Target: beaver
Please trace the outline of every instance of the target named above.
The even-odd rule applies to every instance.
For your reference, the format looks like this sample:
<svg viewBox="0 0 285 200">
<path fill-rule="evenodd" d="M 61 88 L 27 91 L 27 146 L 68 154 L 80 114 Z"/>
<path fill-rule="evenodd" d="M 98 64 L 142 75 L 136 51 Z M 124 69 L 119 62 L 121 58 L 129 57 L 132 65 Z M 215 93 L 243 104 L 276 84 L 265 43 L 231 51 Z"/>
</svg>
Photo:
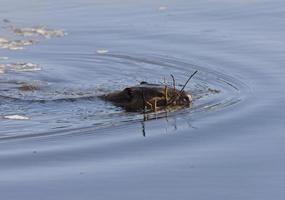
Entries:
<svg viewBox="0 0 285 200">
<path fill-rule="evenodd" d="M 192 102 L 192 98 L 190 94 L 182 90 L 178 90 L 174 87 L 171 87 L 167 85 L 156 84 L 152 84 L 144 82 L 139 83 L 141 84 L 126 88 L 121 91 L 114 92 L 100 96 L 103 99 L 111 102 L 115 105 L 123 108 L 127 111 L 132 112 L 154 112 L 165 109 L 172 109 L 184 107 L 188 107 Z"/>
<path fill-rule="evenodd" d="M 196 70 L 188 79 L 184 85 L 180 90 L 176 89 L 174 76 L 172 74 L 171 76 L 173 80 L 173 87 L 165 84 L 152 84 L 144 81 L 137 85 L 130 87 L 128 87 L 120 91 L 113 92 L 99 96 L 98 97 L 104 100 L 112 102 L 115 105 L 123 108 L 127 111 L 132 112 L 155 112 L 161 110 L 171 110 L 185 107 L 189 107 L 192 102 L 192 96 L 188 93 L 184 91 L 185 86 L 187 85 L 190 80 L 198 71 Z M 33 84 L 29 84 L 23 83 L 18 89 L 22 91 L 34 91 L 39 89 L 39 86 Z"/>
</svg>

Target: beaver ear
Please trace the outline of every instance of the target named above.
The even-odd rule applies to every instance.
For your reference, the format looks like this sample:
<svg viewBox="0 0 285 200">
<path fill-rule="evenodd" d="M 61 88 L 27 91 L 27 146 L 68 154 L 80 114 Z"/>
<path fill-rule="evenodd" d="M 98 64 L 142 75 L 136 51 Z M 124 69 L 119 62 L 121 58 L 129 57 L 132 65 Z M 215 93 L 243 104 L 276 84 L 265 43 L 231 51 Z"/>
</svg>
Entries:
<svg viewBox="0 0 285 200">
<path fill-rule="evenodd" d="M 141 84 L 139 85 L 148 84 L 148 82 L 144 81 L 143 81 L 139 83 Z"/>
</svg>

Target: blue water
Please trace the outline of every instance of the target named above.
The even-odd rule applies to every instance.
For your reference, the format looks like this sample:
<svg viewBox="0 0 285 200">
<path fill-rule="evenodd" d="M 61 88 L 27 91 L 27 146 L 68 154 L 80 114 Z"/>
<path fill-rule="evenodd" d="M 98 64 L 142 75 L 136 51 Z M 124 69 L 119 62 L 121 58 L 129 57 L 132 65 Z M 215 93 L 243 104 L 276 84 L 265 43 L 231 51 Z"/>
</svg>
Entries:
<svg viewBox="0 0 285 200">
<path fill-rule="evenodd" d="M 284 189 L 283 132 L 284 82 L 283 55 L 285 50 L 284 31 L 284 3 L 280 1 L 221 1 L 136 1 L 70 1 L 66 2 L 42 1 L 22 2 L 15 0 L 1 2 L 0 19 L 8 19 L 1 22 L 0 37 L 11 40 L 32 40 L 36 42 L 18 50 L 0 48 L 0 63 L 5 69 L 0 75 L 0 194 L 7 199 L 116 199 L 235 199 L 284 199 Z M 200 71 L 186 88 L 196 98 L 191 108 L 168 113 L 152 114 L 147 122 L 140 113 L 129 113 L 97 98 L 101 94 L 117 90 L 144 81 L 159 83 L 166 77 L 170 81 L 169 75 L 174 74 L 178 83 L 183 84 L 194 70 Z M 27 36 L 17 35 L 13 29 L 40 26 L 56 31 L 63 31 L 65 35 L 47 38 L 39 35 Z M 32 63 L 41 70 L 22 71 L 14 63 Z M 24 84 L 39 85 L 39 91 L 22 91 L 18 88 Z M 5 119 L 14 115 L 25 116 L 26 120 Z M 211 93 L 208 89 L 218 89 L 221 93 Z"/>
</svg>

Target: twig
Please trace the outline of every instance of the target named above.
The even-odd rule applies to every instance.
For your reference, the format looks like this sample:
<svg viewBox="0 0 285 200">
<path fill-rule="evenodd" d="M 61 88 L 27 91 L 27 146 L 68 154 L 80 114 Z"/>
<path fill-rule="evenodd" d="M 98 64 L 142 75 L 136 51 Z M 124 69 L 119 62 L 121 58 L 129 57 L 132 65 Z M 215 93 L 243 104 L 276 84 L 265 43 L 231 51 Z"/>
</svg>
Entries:
<svg viewBox="0 0 285 200">
<path fill-rule="evenodd" d="M 168 92 L 167 85 L 165 85 L 165 105 L 169 104 L 168 103 Z"/>
<path fill-rule="evenodd" d="M 170 76 L 172 77 L 173 85 L 174 91 L 176 87 L 176 85 L 174 75 L 171 74 Z"/>
<path fill-rule="evenodd" d="M 180 97 L 183 92 L 183 91 L 188 83 L 192 78 L 198 71 L 197 69 L 188 79 L 180 91 L 178 95 L 174 96 L 175 97 L 171 99 L 167 105 L 167 106 L 172 104 L 176 99 Z"/>
<path fill-rule="evenodd" d="M 165 102 L 165 105 L 169 104 L 168 103 L 168 92 L 166 79 L 164 76 L 164 83 L 165 87 L 164 85 L 165 89 L 164 87 Z"/>
<path fill-rule="evenodd" d="M 197 69 L 188 79 L 180 91 L 180 94 L 178 95 L 181 95 L 184 89 L 188 83 L 192 78 L 198 71 Z"/>
<path fill-rule="evenodd" d="M 143 101 L 143 112 L 145 115 L 146 111 L 146 104 L 145 99 L 144 92 L 143 88 L 141 88 L 141 92 Z"/>
</svg>

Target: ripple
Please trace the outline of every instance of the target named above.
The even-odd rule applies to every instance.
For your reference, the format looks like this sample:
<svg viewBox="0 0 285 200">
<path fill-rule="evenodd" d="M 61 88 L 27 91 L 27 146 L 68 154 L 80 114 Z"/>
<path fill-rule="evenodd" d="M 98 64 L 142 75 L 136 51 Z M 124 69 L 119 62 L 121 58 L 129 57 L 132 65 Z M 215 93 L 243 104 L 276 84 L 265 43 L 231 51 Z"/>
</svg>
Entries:
<svg viewBox="0 0 285 200">
<path fill-rule="evenodd" d="M 212 112 L 235 104 L 241 101 L 246 90 L 246 85 L 231 76 L 216 71 L 212 71 L 205 67 L 198 66 L 177 58 L 161 55 L 133 55 L 117 53 L 105 53 L 103 54 L 61 54 L 61 58 L 65 61 L 66 65 L 70 63 L 76 67 L 79 63 L 85 67 L 83 72 L 73 74 L 74 77 L 68 77 L 76 83 L 70 82 L 66 84 L 47 82 L 28 80 L 27 81 L 15 80 L 6 81 L 6 86 L 0 93 L 0 97 L 5 103 L 0 106 L 2 114 L 9 115 L 13 114 L 14 109 L 10 109 L 11 105 L 19 111 L 19 115 L 29 116 L 32 120 L 24 121 L 18 121 L 22 128 L 20 133 L 12 134 L 12 129 L 7 129 L 1 132 L 0 134 L 6 137 L 22 137 L 28 135 L 34 137 L 38 135 L 45 135 L 63 133 L 73 133 L 87 128 L 93 130 L 130 123 L 136 123 L 145 119 L 142 113 L 127 113 L 123 110 L 107 102 L 101 100 L 96 96 L 112 91 L 121 89 L 127 86 L 134 85 L 143 80 L 153 83 L 161 83 L 164 77 L 171 82 L 170 74 L 174 74 L 179 85 L 183 85 L 189 76 L 195 70 L 200 71 L 193 79 L 185 89 L 194 95 L 194 102 L 191 108 L 168 113 L 167 116 L 172 117 L 182 115 L 193 118 L 197 113 L 206 112 Z M 24 84 L 39 84 L 39 90 L 31 91 L 18 90 Z M 165 112 L 150 114 L 146 119 L 155 119 L 165 117 Z M 90 78 L 96 80 L 94 85 L 85 85 L 83 81 Z M 81 80 L 82 84 L 78 87 L 77 80 Z M 2 80 L 2 85 L 5 85 Z"/>
</svg>

